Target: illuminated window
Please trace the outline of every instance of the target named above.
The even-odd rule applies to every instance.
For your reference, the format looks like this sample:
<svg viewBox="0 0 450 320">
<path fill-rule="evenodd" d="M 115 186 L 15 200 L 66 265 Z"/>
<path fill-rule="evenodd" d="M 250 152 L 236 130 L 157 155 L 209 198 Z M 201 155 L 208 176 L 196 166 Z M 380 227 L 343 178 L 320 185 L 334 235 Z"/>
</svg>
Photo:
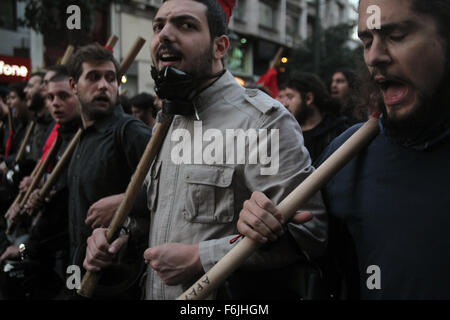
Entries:
<svg viewBox="0 0 450 320">
<path fill-rule="evenodd" d="M 249 53 L 248 42 L 246 38 L 239 38 L 231 41 L 231 45 L 226 58 L 226 62 L 227 68 L 231 73 L 244 74 L 250 74 L 249 65 Z"/>
</svg>

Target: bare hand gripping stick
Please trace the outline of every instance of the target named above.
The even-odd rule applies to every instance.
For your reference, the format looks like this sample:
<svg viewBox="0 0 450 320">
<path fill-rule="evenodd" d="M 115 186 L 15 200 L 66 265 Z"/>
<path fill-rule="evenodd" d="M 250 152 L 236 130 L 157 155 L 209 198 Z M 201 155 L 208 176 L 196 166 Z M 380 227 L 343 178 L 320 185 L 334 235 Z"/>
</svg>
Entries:
<svg viewBox="0 0 450 320">
<path fill-rule="evenodd" d="M 378 119 L 379 115 L 374 115 L 338 149 L 318 168 L 284 199 L 277 207 L 283 215 L 285 221 L 289 221 L 294 215 L 299 208 L 303 205 L 315 194 L 364 147 L 379 133 Z M 181 300 L 198 300 L 205 299 L 227 279 L 229 275 L 242 265 L 248 257 L 262 245 L 247 237 L 243 239 L 231 250 L 212 268 L 187 290 L 176 299 Z"/>
</svg>

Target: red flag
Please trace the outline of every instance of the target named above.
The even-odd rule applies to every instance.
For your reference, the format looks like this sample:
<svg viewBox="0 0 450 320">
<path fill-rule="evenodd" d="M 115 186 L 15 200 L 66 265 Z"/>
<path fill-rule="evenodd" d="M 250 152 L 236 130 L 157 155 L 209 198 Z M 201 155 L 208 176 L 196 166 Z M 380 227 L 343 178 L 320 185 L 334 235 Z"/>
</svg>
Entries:
<svg viewBox="0 0 450 320">
<path fill-rule="evenodd" d="M 218 0 L 218 1 L 222 7 L 226 15 L 227 19 L 227 23 L 228 23 L 232 14 L 232 11 L 236 3 L 236 0 Z"/>
<path fill-rule="evenodd" d="M 58 133 L 58 131 L 57 131 L 60 126 L 59 124 L 55 124 L 46 141 L 42 149 L 42 152 L 41 163 L 43 163 L 54 142 L 56 140 Z"/>
<path fill-rule="evenodd" d="M 262 76 L 261 76 L 257 82 L 257 84 L 261 84 L 262 85 L 267 89 L 269 90 L 272 97 L 275 98 L 279 95 L 279 90 L 277 82 L 277 77 L 278 73 L 276 69 L 274 68 L 269 68 L 266 73 Z"/>
</svg>

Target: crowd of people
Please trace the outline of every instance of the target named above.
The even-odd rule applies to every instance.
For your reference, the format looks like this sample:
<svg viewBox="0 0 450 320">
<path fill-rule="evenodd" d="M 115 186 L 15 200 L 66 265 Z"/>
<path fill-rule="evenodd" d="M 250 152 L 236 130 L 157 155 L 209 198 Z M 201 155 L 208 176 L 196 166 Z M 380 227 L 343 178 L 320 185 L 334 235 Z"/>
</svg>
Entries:
<svg viewBox="0 0 450 320">
<path fill-rule="evenodd" d="M 111 49 L 94 44 L 78 48 L 67 63 L 31 74 L 27 82 L 10 84 L 6 101 L 0 100 L 0 168 L 0 299 L 79 299 L 75 288 L 67 287 L 68 266 L 78 267 L 83 271 L 102 272 L 92 299 L 175 299 L 230 251 L 244 235 L 263 245 L 211 295 L 216 299 L 450 299 L 450 259 L 445 254 L 450 242 L 445 226 L 450 224 L 446 209 L 450 207 L 450 200 L 445 195 L 450 179 L 450 62 L 449 58 L 450 4 L 444 0 L 361 0 L 359 4 L 358 34 L 364 46 L 364 59 L 371 78 L 363 80 L 355 71 L 337 67 L 331 78 L 322 80 L 317 75 L 293 69 L 276 89 L 272 86 L 264 91 L 239 85 L 223 63 L 230 45 L 227 26 L 234 1 L 216 0 L 165 0 L 155 15 L 150 49 L 156 96 L 143 92 L 129 99 L 119 95 L 120 71 Z M 323 163 L 375 112 L 380 111 L 380 133 L 301 208 L 292 220 L 286 222 L 276 206 Z M 157 124 L 171 118 L 171 124 L 130 213 L 115 240 L 108 244 L 107 231 Z M 372 28 L 368 23 L 371 4 L 381 7 L 381 28 Z M 270 144 L 270 157 L 261 152 Z"/>
</svg>

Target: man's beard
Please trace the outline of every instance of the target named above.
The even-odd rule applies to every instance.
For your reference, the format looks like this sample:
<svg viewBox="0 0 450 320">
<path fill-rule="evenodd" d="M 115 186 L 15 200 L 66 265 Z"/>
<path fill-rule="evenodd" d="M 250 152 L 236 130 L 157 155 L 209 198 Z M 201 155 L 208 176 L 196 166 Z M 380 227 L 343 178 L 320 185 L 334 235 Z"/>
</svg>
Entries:
<svg viewBox="0 0 450 320">
<path fill-rule="evenodd" d="M 383 116 L 383 125 L 389 135 L 400 141 L 410 142 L 415 141 L 420 141 L 436 135 L 450 127 L 450 61 L 448 53 L 443 74 L 441 79 L 433 92 L 419 92 L 417 101 L 408 114 L 399 118 L 388 115 L 381 90 L 373 78 L 374 71 L 371 76 L 369 74 L 361 76 L 364 85 L 359 90 L 361 101 L 368 105 L 370 110 L 378 110 L 382 112 Z"/>
<path fill-rule="evenodd" d="M 293 114 L 298 123 L 302 126 L 312 114 L 313 112 L 314 111 L 310 108 L 302 101 L 296 109 Z"/>
<path fill-rule="evenodd" d="M 45 100 L 40 93 L 39 91 L 32 96 L 30 106 L 28 107 L 29 109 L 30 110 L 34 112 L 38 112 L 42 110 L 45 106 Z"/>
<path fill-rule="evenodd" d="M 95 104 L 95 103 L 91 101 L 91 102 L 84 101 L 83 97 L 78 96 L 81 105 L 81 109 L 82 113 L 86 119 L 86 120 L 91 121 L 96 121 L 101 119 L 109 115 L 113 112 L 114 102 L 110 100 L 109 102 L 109 106 L 106 108 L 98 108 Z"/>
<path fill-rule="evenodd" d="M 411 142 L 430 138 L 437 135 L 450 127 L 450 84 L 449 63 L 447 63 L 446 70 L 439 84 L 434 92 L 422 92 L 418 94 L 418 101 L 407 115 L 399 118 L 390 117 L 387 113 L 385 103 L 380 104 L 383 115 L 383 125 L 388 130 L 389 134 L 401 140 Z"/>
<path fill-rule="evenodd" d="M 213 43 L 211 43 L 211 45 L 205 51 L 201 52 L 203 53 L 194 61 L 192 70 L 187 71 L 194 79 L 198 79 L 206 77 L 212 74 L 212 70 L 213 50 Z"/>
</svg>

